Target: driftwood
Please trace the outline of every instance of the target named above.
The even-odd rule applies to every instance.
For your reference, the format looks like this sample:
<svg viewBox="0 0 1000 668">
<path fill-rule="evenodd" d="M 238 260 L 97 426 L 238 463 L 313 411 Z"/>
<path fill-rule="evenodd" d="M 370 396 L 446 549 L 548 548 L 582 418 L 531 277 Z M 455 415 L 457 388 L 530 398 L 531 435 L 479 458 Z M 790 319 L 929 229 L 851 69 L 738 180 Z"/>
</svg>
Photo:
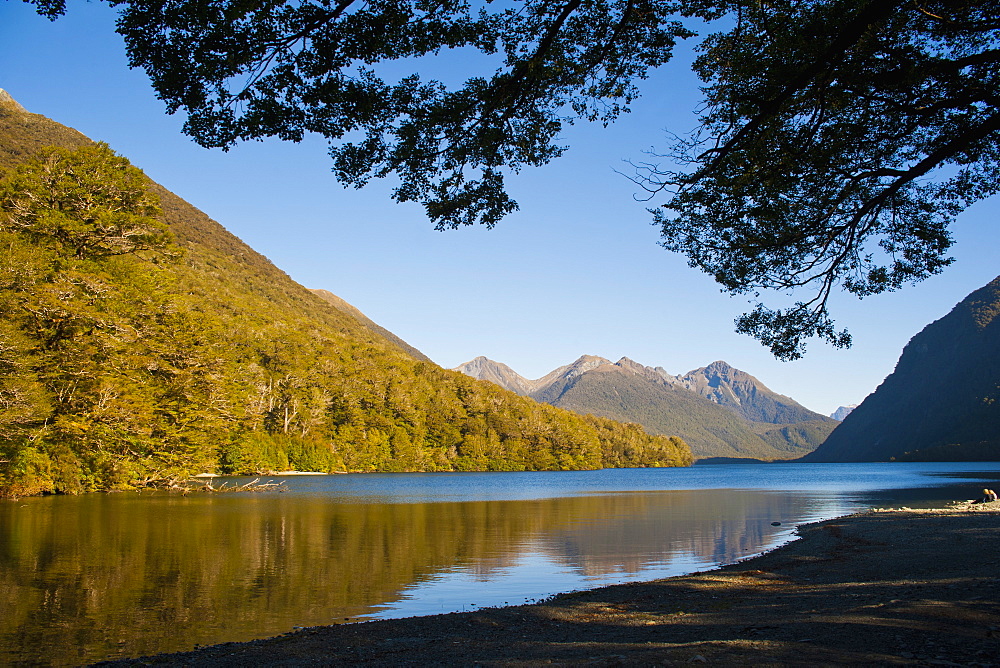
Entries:
<svg viewBox="0 0 1000 668">
<path fill-rule="evenodd" d="M 242 485 L 237 485 L 229 486 L 229 482 L 224 482 L 221 486 L 216 487 L 210 482 L 197 483 L 196 490 L 213 493 L 234 492 L 264 492 L 273 491 L 282 492 L 287 491 L 287 486 L 283 483 L 278 483 L 270 481 L 261 482 L 259 477 Z"/>
<path fill-rule="evenodd" d="M 282 492 L 287 491 L 287 487 L 284 483 L 269 481 L 261 482 L 260 478 L 238 485 L 232 485 L 227 481 L 218 486 L 213 485 L 211 480 L 170 478 L 168 479 L 143 480 L 141 489 L 148 489 L 178 493 L 185 495 L 194 492 L 223 493 L 230 492 Z"/>
</svg>

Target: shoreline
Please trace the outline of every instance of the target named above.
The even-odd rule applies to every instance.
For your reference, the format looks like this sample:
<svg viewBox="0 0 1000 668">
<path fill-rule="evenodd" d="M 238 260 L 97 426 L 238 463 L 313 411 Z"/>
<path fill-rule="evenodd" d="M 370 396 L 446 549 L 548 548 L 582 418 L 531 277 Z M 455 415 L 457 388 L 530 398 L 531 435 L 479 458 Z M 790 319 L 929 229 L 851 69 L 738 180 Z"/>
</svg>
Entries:
<svg viewBox="0 0 1000 668">
<path fill-rule="evenodd" d="M 661 665 L 705 663 L 728 665 L 1000 665 L 1000 503 L 964 504 L 933 510 L 890 509 L 874 510 L 798 527 L 799 538 L 764 554 L 717 569 L 650 582 L 622 584 L 559 595 L 539 603 L 467 612 L 298 629 L 277 637 L 241 643 L 226 643 L 183 652 L 98 665 L 175 665 L 179 666 L 316 665 L 411 666 Z"/>
</svg>

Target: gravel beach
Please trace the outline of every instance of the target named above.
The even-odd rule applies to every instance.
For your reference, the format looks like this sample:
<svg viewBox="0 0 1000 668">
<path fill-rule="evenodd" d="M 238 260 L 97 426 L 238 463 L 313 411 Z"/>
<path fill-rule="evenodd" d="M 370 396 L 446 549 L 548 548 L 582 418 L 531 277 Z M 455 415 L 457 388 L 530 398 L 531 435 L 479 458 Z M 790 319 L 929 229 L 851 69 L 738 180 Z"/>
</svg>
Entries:
<svg viewBox="0 0 1000 668">
<path fill-rule="evenodd" d="M 275 665 L 398 666 L 660 666 L 702 664 L 757 666 L 925 665 L 1000 666 L 1000 502 L 957 505 L 941 510 L 878 510 L 799 527 L 801 538 L 764 555 L 720 569 L 645 583 L 627 584 L 562 595 L 538 604 L 414 618 L 310 628 L 266 640 L 216 645 L 189 652 L 124 661 L 116 665 L 225 666 Z"/>
</svg>

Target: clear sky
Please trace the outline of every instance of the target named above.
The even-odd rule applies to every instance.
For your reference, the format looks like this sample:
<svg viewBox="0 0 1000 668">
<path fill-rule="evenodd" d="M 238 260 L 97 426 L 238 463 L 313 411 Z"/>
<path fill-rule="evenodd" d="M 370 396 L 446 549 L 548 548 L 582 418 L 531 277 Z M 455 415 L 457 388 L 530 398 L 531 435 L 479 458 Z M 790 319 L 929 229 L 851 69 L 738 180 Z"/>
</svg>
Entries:
<svg viewBox="0 0 1000 668">
<path fill-rule="evenodd" d="M 393 203 L 388 196 L 391 184 L 376 183 L 362 190 L 345 190 L 333 179 L 324 141 L 250 143 L 227 153 L 200 148 L 180 132 L 182 117 L 166 115 L 142 71 L 128 69 L 122 41 L 114 32 L 115 11 L 101 3 L 70 0 L 67 15 L 52 24 L 35 14 L 32 6 L 9 0 L 0 2 L 0 86 L 27 108 L 106 142 L 157 181 L 210 215 L 302 284 L 334 292 L 447 368 L 484 354 L 533 379 L 584 354 L 631 359 L 678 375 L 721 359 L 759 378 L 770 387 L 823 414 L 864 399 L 892 370 L 904 345 L 913 335 L 998 274 L 1000 200 L 993 198 L 966 211 L 955 228 L 954 266 L 918 286 L 861 301 L 841 295 L 832 306 L 838 326 L 850 328 L 856 342 L 850 350 L 836 350 L 816 340 L 801 361 L 777 362 L 754 340 L 734 333 L 733 319 L 749 307 L 745 300 L 721 294 L 715 282 L 660 246 L 645 203 L 635 201 L 636 187 L 615 171 L 628 169 L 623 159 L 642 159 L 647 149 L 667 146 L 666 130 L 683 133 L 694 127 L 698 84 L 687 68 L 688 50 L 648 80 L 633 112 L 605 131 L 598 126 L 572 127 L 564 134 L 571 151 L 545 168 L 527 170 L 509 180 L 510 191 L 522 208 L 490 231 L 480 227 L 436 233 L 418 205 Z"/>
</svg>

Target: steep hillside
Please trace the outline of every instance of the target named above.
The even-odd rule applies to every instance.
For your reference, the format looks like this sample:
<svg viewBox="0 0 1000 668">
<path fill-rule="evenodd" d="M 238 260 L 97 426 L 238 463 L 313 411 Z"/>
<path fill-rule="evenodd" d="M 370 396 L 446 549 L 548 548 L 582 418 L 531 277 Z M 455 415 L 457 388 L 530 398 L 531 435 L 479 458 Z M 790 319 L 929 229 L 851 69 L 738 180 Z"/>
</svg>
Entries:
<svg viewBox="0 0 1000 668">
<path fill-rule="evenodd" d="M 949 314 L 927 326 L 906 345 L 894 370 L 879 387 L 845 418 L 823 445 L 808 457 L 807 461 L 862 461 L 913 460 L 954 461 L 1000 461 L 1000 281 L 999 277 L 960 302 Z"/>
<path fill-rule="evenodd" d="M 720 361 L 682 376 L 672 376 L 660 367 L 647 367 L 625 357 L 614 363 L 601 357 L 583 356 L 571 364 L 559 368 L 537 380 L 524 379 L 507 366 L 481 357 L 457 368 L 474 377 L 491 381 L 540 401 L 581 413 L 597 415 L 640 424 L 651 433 L 678 435 L 689 444 L 696 458 L 740 458 L 785 459 L 795 458 L 811 451 L 831 432 L 836 422 L 806 409 L 789 398 L 773 392 L 752 376 Z"/>
<path fill-rule="evenodd" d="M 309 291 L 198 210 L 155 183 L 104 146 L 0 96 L 0 346 L 0 495 L 81 491 L 167 484 L 199 471 L 253 473 L 284 469 L 374 471 L 571 469 L 610 466 L 686 465 L 690 452 L 679 439 L 648 435 L 636 426 L 580 416 L 526 399 L 415 357 L 416 351 L 364 318 Z"/>
<path fill-rule="evenodd" d="M 350 315 L 361 324 L 382 338 L 390 342 L 416 359 L 424 361 L 431 361 L 428 357 L 396 335 L 373 321 L 352 305 L 338 296 L 327 290 L 321 289 L 312 289 L 312 292 L 339 310 Z"/>
</svg>

